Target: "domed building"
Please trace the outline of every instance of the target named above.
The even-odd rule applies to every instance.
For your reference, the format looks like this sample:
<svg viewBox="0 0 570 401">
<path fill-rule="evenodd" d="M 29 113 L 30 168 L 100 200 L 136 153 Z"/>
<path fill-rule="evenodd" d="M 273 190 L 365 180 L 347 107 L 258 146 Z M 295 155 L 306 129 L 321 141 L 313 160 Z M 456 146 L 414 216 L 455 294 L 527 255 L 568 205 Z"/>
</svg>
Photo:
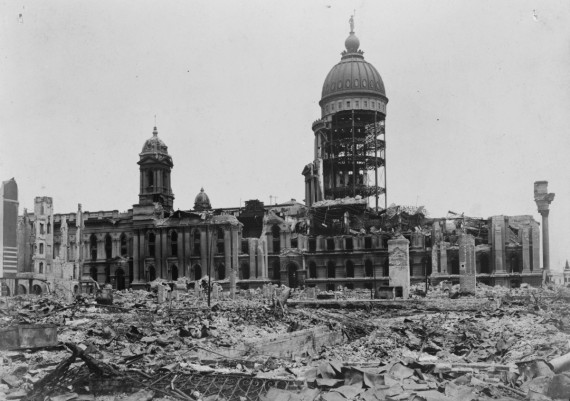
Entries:
<svg viewBox="0 0 570 401">
<path fill-rule="evenodd" d="M 172 211 L 174 196 L 171 187 L 171 172 L 173 165 L 172 158 L 168 153 L 168 149 L 164 142 L 158 136 L 157 128 L 155 125 L 152 137 L 145 141 L 141 153 L 139 154 L 140 180 L 139 205 L 152 205 L 159 202 L 166 211 Z"/>
<path fill-rule="evenodd" d="M 194 204 L 194 210 L 199 211 L 203 211 L 210 210 L 212 209 L 210 201 L 208 195 L 204 192 L 204 188 L 201 188 L 200 193 L 196 196 Z"/>
<path fill-rule="evenodd" d="M 345 42 L 346 50 L 341 53 L 341 60 L 330 70 L 325 79 L 319 104 L 321 108 L 321 118 L 313 123 L 312 127 L 314 134 L 314 161 L 305 167 L 302 173 L 305 177 L 305 201 L 308 206 L 323 200 L 360 196 L 364 199 L 374 195 L 378 204 L 378 196 L 385 194 L 385 183 L 380 182 L 385 178 L 385 137 L 384 125 L 388 100 L 382 78 L 375 67 L 364 59 L 364 54 L 360 47 L 360 42 L 355 34 L 353 20 L 351 17 L 351 30 Z"/>
<path fill-rule="evenodd" d="M 387 99 L 384 83 L 377 69 L 365 59 L 351 18 L 350 32 L 340 59 L 325 76 L 319 103 L 322 115 L 312 125 L 314 140 L 314 158 L 303 170 L 305 181 L 305 205 L 292 200 L 278 205 L 266 205 L 257 199 L 246 200 L 244 206 L 214 210 L 203 187 L 195 198 L 184 200 L 185 209 L 175 209 L 171 180 L 173 160 L 156 127 L 139 152 L 139 202 L 125 212 L 114 210 L 84 211 L 79 204 L 77 212 L 55 214 L 51 197 L 36 197 L 33 212 L 18 217 L 17 248 L 12 237 L 4 236 L 0 281 L 13 273 L 17 261 L 17 272 L 0 290 L 2 294 L 42 293 L 46 284 L 65 277 L 70 289 L 81 291 L 82 283 L 94 280 L 119 290 L 147 288 L 158 279 L 195 281 L 209 277 L 232 294 L 238 289 L 259 288 L 268 283 L 336 290 L 340 286 L 350 289 L 367 289 L 380 296 L 405 295 L 410 282 L 423 283 L 428 277 L 435 283 L 445 280 L 458 283 L 469 273 L 469 283 L 474 284 L 476 279 L 489 285 L 518 286 L 522 282 L 540 285 L 540 225 L 530 216 L 493 216 L 487 219 L 460 217 L 428 218 L 422 208 L 386 207 L 386 157 L 385 126 Z M 17 186 L 13 180 L 2 185 L 4 208 L 0 210 L 0 224 L 13 228 L 17 211 Z M 215 180 L 215 177 L 197 177 L 190 172 L 190 180 Z M 396 239 L 403 249 L 390 248 L 392 239 Z M 476 233 L 476 237 L 466 240 L 466 232 Z M 376 212 L 370 209 L 372 197 L 375 201 Z M 378 211 L 381 196 L 383 210 Z"/>
</svg>

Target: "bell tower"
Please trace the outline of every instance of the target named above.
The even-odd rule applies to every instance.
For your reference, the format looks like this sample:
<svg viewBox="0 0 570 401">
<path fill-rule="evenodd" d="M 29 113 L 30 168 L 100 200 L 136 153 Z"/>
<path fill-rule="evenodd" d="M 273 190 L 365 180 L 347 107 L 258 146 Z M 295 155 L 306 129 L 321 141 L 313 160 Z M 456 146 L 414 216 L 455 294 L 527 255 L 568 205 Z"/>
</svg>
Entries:
<svg viewBox="0 0 570 401">
<path fill-rule="evenodd" d="M 151 138 L 146 141 L 140 154 L 138 164 L 140 167 L 140 180 L 139 205 L 151 205 L 158 202 L 167 212 L 172 212 L 174 196 L 171 187 L 171 172 L 173 165 L 172 159 L 167 150 L 167 146 L 158 136 L 157 127 L 154 127 L 153 134 Z"/>
</svg>

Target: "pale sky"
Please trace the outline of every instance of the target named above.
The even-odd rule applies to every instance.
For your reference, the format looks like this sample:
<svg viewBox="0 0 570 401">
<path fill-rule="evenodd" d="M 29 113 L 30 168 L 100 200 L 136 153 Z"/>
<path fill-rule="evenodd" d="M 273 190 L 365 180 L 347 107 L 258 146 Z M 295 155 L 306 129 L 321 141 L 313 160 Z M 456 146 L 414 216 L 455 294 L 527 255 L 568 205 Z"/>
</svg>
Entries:
<svg viewBox="0 0 570 401">
<path fill-rule="evenodd" d="M 269 204 L 270 194 L 280 201 L 304 199 L 303 167 L 313 158 L 312 122 L 320 117 L 319 101 L 325 76 L 338 61 L 349 31 L 348 19 L 355 9 L 356 32 L 366 60 L 375 66 L 383 78 L 389 100 L 387 116 L 388 203 L 425 205 L 432 217 L 444 216 L 450 210 L 475 217 L 530 214 L 540 221 L 533 198 L 533 181 L 549 180 L 549 191 L 557 193 L 550 212 L 551 268 L 560 268 L 570 256 L 570 172 L 568 157 L 570 145 L 570 5 L 569 1 L 440 1 L 340 1 L 336 0 L 258 1 L 116 1 L 0 0 L 0 180 L 15 177 L 19 185 L 20 207 L 32 209 L 34 196 L 52 196 L 56 213 L 72 213 L 80 202 L 87 211 L 114 210 L 125 211 L 137 203 L 139 186 L 138 156 L 145 140 L 152 136 L 155 114 L 160 137 L 167 144 L 174 163 L 172 182 L 176 209 L 190 209 L 202 185 L 215 207 L 237 206 L 245 200 L 257 198 Z"/>
</svg>

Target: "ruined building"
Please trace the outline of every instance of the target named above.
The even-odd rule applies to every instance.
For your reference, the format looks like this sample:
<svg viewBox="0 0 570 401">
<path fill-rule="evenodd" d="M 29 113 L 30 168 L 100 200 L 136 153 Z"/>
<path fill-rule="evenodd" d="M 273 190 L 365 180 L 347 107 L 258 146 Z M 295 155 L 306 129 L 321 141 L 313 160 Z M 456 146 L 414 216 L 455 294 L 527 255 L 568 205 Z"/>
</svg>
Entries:
<svg viewBox="0 0 570 401">
<path fill-rule="evenodd" d="M 208 276 L 228 290 L 259 287 L 267 283 L 281 283 L 293 287 L 304 286 L 322 289 L 400 287 L 404 296 L 408 282 L 447 280 L 473 286 L 476 280 L 492 285 L 516 286 L 521 283 L 540 284 L 542 276 L 540 260 L 540 226 L 531 216 L 494 216 L 484 219 L 451 213 L 442 218 L 430 218 L 424 208 L 387 205 L 385 120 L 388 100 L 382 79 L 376 68 L 366 61 L 352 25 L 340 60 L 325 78 L 320 102 L 321 118 L 312 124 L 314 139 L 314 160 L 302 169 L 305 185 L 305 203 L 292 201 L 268 206 L 257 200 L 246 201 L 245 207 L 215 209 L 202 187 L 193 204 L 181 209 L 175 207 L 171 181 L 175 159 L 155 128 L 139 154 L 140 186 L 137 203 L 126 211 L 83 211 L 80 206 L 76 212 L 56 214 L 50 197 L 36 197 L 34 213 L 25 211 L 18 224 L 18 273 L 14 273 L 14 238 L 2 237 L 4 278 L 12 274 L 11 289 L 20 293 L 46 291 L 63 281 L 73 290 L 82 277 L 88 276 L 102 284 L 108 283 L 117 289 L 143 288 L 156 279 L 175 281 L 185 278 L 190 281 Z M 3 189 L 4 206 L 18 204 L 6 182 Z M 12 208 L 4 212 L 4 224 L 15 226 Z"/>
</svg>

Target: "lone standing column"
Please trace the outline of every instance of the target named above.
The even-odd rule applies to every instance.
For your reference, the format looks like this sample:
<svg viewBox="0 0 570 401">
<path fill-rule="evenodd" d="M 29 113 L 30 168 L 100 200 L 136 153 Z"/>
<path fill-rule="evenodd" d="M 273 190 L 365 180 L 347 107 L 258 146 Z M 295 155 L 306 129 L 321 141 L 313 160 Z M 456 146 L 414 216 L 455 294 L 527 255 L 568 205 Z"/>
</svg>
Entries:
<svg viewBox="0 0 570 401">
<path fill-rule="evenodd" d="M 534 196 L 538 211 L 542 217 L 543 252 L 543 270 L 548 271 L 550 266 L 549 250 L 549 230 L 548 226 L 549 206 L 553 200 L 555 195 L 554 193 L 548 193 L 547 186 L 548 188 L 548 181 L 536 181 L 534 184 Z"/>
</svg>

